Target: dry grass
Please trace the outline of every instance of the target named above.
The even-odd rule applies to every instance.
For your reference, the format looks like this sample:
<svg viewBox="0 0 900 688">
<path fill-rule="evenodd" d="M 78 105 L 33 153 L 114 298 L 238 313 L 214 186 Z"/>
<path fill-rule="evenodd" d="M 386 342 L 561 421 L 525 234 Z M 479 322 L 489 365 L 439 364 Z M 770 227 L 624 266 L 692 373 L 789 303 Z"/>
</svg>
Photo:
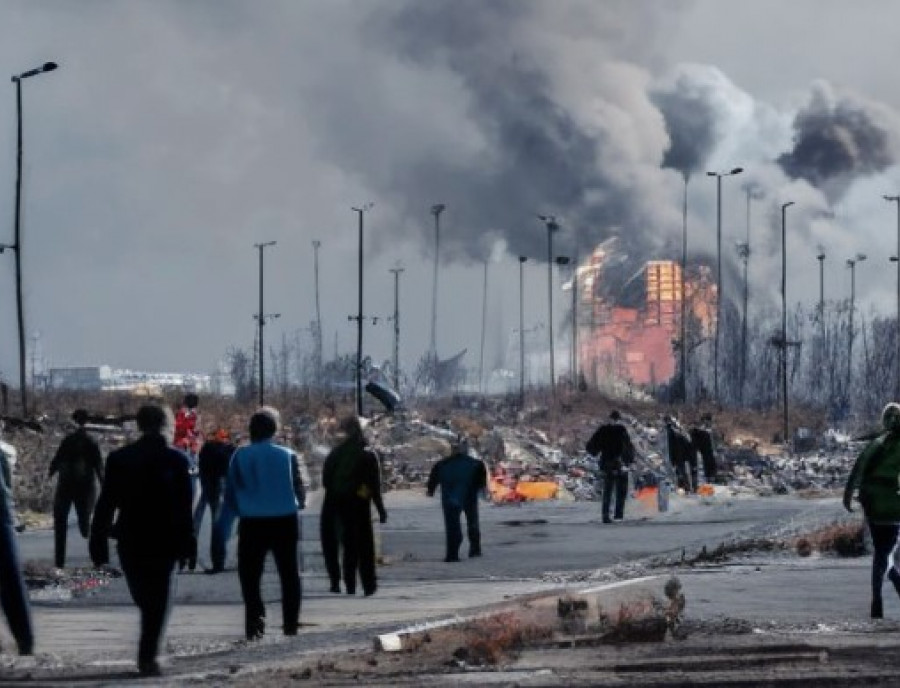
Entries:
<svg viewBox="0 0 900 688">
<path fill-rule="evenodd" d="M 810 556 L 814 551 L 823 554 L 835 554 L 842 557 L 857 557 L 866 554 L 864 527 L 861 522 L 838 522 L 823 527 L 794 539 L 793 547 L 800 556 Z"/>
</svg>

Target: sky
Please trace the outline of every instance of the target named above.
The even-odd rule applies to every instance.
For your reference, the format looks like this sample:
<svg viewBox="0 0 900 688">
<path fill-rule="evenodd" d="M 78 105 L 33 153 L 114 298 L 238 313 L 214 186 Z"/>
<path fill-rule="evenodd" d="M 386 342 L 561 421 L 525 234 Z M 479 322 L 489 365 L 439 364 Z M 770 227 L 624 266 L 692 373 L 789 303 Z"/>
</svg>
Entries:
<svg viewBox="0 0 900 688">
<path fill-rule="evenodd" d="M 817 252 L 825 250 L 826 299 L 849 297 L 848 258 L 865 253 L 856 278 L 857 302 L 865 313 L 890 315 L 897 309 L 897 207 L 881 197 L 900 193 L 900 92 L 895 87 L 900 4 L 889 0 L 621 0 L 1 0 L 0 5 L 0 69 L 12 76 L 54 60 L 60 69 L 23 80 L 24 161 L 21 244 L 28 348 L 42 366 L 100 365 L 156 371 L 211 372 L 230 348 L 252 346 L 259 299 L 259 242 L 278 242 L 265 250 L 265 312 L 281 316 L 266 326 L 267 346 L 287 338 L 312 348 L 310 325 L 315 319 L 314 241 L 319 241 L 319 282 L 325 355 L 356 353 L 358 216 L 351 208 L 374 204 L 364 214 L 364 312 L 379 319 L 365 328 L 365 353 L 378 363 L 393 356 L 394 267 L 403 267 L 399 282 L 401 366 L 411 369 L 430 344 L 435 203 L 443 203 L 436 343 L 441 358 L 467 349 L 466 364 L 478 365 L 485 266 L 488 274 L 487 365 L 501 365 L 518 322 L 519 260 L 523 256 L 525 327 L 548 329 L 547 231 L 537 214 L 556 216 L 555 255 L 581 256 L 609 238 L 628 267 L 649 259 L 680 259 L 686 177 L 690 260 L 709 260 L 715 251 L 717 182 L 706 174 L 743 167 L 742 175 L 721 180 L 725 299 L 738 296 L 735 242 L 746 240 L 750 194 L 751 292 L 756 309 L 780 305 L 780 206 L 788 201 L 788 301 L 812 304 L 819 296 Z M 0 243 L 13 243 L 16 131 L 15 84 L 7 81 L 6 98 L 0 92 Z M 0 254 L 0 378 L 18 381 L 13 255 Z M 553 272 L 557 347 L 566 347 L 564 273 Z"/>
</svg>

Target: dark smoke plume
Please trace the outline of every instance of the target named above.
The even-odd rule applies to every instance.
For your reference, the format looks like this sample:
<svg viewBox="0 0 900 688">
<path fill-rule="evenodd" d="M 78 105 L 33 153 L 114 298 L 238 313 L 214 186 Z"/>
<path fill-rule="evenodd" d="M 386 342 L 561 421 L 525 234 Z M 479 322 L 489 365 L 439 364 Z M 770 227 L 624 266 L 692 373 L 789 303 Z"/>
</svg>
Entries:
<svg viewBox="0 0 900 688">
<path fill-rule="evenodd" d="M 462 81 L 471 100 L 470 115 L 488 144 L 482 159 L 462 169 L 439 159 L 420 160 L 415 167 L 397 170 L 396 189 L 403 189 L 408 211 L 420 213 L 426 199 L 437 198 L 447 203 L 456 230 L 448 241 L 457 258 L 481 260 L 495 240 L 505 238 L 511 254 L 545 260 L 547 236 L 545 226 L 535 218 L 536 213 L 555 214 L 560 220 L 559 247 L 577 248 L 581 255 L 608 236 L 622 232 L 625 254 L 646 257 L 654 240 L 649 199 L 628 175 L 624 165 L 603 160 L 612 135 L 608 129 L 584 131 L 574 116 L 555 99 L 548 73 L 531 54 L 523 26 L 533 19 L 533 3 L 526 1 L 437 0 L 411 3 L 394 17 L 384 32 L 401 56 L 418 64 L 449 69 Z"/>
<path fill-rule="evenodd" d="M 823 191 L 832 204 L 838 202 L 855 178 L 877 174 L 892 165 L 895 159 L 889 148 L 889 138 L 887 132 L 876 124 L 863 105 L 844 98 L 834 102 L 823 92 L 815 91 L 808 106 L 798 113 L 794 121 L 794 149 L 779 157 L 777 161 L 788 176 L 805 180 Z"/>
<path fill-rule="evenodd" d="M 701 170 L 718 141 L 717 121 L 715 108 L 709 98 L 708 90 L 699 84 L 693 83 L 685 74 L 678 78 L 672 90 L 656 90 L 651 95 L 651 99 L 663 115 L 667 132 L 670 138 L 670 145 L 664 154 L 663 167 L 679 170 L 685 176 Z"/>
</svg>

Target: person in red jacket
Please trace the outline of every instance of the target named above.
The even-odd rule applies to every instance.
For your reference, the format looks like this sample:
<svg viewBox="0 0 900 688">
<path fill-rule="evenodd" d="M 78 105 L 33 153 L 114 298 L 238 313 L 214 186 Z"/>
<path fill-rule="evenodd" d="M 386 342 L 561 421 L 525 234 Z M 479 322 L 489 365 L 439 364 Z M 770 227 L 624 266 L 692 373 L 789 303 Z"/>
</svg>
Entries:
<svg viewBox="0 0 900 688">
<path fill-rule="evenodd" d="M 192 492 L 192 503 L 194 507 L 194 523 L 195 537 L 199 537 L 199 530 L 208 501 L 199 480 L 198 457 L 202 442 L 202 436 L 198 409 L 199 397 L 193 393 L 185 394 L 181 408 L 176 412 L 173 445 L 187 454 L 190 460 L 190 469 Z M 196 567 L 196 558 L 189 558 L 186 563 L 190 571 L 194 571 Z"/>
</svg>

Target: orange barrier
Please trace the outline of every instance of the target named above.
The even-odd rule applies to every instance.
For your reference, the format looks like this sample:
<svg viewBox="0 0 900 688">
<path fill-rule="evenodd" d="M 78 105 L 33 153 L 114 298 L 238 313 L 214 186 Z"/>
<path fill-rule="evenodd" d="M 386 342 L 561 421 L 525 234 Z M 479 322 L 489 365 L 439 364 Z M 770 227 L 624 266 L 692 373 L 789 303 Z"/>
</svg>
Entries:
<svg viewBox="0 0 900 688">
<path fill-rule="evenodd" d="M 525 498 L 531 500 L 542 500 L 555 499 L 559 491 L 559 486 L 556 482 L 544 481 L 536 481 L 532 482 L 519 482 L 516 486 L 515 490 Z"/>
</svg>

